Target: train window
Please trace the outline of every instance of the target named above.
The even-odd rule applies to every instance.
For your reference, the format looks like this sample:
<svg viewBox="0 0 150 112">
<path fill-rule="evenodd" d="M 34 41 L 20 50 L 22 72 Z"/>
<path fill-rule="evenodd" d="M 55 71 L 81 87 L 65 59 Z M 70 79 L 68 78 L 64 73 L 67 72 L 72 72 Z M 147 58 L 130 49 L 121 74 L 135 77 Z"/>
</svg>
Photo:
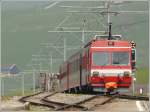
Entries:
<svg viewBox="0 0 150 112">
<path fill-rule="evenodd" d="M 74 72 L 76 72 L 77 66 L 77 60 L 75 60 L 74 65 L 75 63 L 75 67 Z"/>
<path fill-rule="evenodd" d="M 77 72 L 79 69 L 79 59 L 77 59 Z"/>
<path fill-rule="evenodd" d="M 88 48 L 87 55 L 87 64 L 89 64 L 90 54 L 89 55 L 89 50 Z"/>
<path fill-rule="evenodd" d="M 72 63 L 70 61 L 70 69 L 69 67 L 70 71 L 68 72 L 72 73 Z"/>
<path fill-rule="evenodd" d="M 112 55 L 112 64 L 115 65 L 128 65 L 129 63 L 129 53 L 127 52 L 113 52 Z"/>
<path fill-rule="evenodd" d="M 100 66 L 104 66 L 109 65 L 109 53 L 107 52 L 93 52 L 92 57 L 92 61 L 94 65 Z"/>
<path fill-rule="evenodd" d="M 76 64 L 74 60 L 73 62 L 73 72 L 74 74 L 76 65 L 74 64 Z"/>
</svg>

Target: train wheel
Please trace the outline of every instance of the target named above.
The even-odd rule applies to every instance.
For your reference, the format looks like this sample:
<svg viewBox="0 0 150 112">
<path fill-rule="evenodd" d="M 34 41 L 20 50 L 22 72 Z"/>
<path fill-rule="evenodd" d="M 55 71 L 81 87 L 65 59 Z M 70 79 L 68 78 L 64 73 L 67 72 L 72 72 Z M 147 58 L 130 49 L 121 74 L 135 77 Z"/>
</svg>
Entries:
<svg viewBox="0 0 150 112">
<path fill-rule="evenodd" d="M 71 93 L 71 89 L 69 89 L 68 92 Z"/>
<path fill-rule="evenodd" d="M 110 95 L 110 92 L 106 92 L 106 95 Z"/>
<path fill-rule="evenodd" d="M 77 93 L 80 93 L 80 87 L 76 87 Z"/>
<path fill-rule="evenodd" d="M 82 90 L 82 87 L 80 85 L 79 87 L 79 92 L 83 91 Z"/>
<path fill-rule="evenodd" d="M 79 92 L 84 93 L 85 93 L 86 89 L 85 86 L 81 86 L 80 89 L 81 87 L 81 91 Z"/>
<path fill-rule="evenodd" d="M 77 87 L 75 87 L 74 90 L 75 93 L 77 93 Z"/>
<path fill-rule="evenodd" d="M 71 88 L 71 93 L 75 93 L 75 88 Z"/>
</svg>

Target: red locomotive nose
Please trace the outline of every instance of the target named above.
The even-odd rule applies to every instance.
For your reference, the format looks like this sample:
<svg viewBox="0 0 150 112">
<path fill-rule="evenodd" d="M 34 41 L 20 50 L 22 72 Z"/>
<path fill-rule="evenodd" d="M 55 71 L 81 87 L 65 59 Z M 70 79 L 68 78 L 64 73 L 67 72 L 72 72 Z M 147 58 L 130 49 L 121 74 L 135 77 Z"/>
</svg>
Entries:
<svg viewBox="0 0 150 112">
<path fill-rule="evenodd" d="M 107 82 L 109 83 L 105 83 L 105 88 L 108 89 L 112 88 L 116 89 L 118 85 L 117 84 L 116 82 Z"/>
</svg>

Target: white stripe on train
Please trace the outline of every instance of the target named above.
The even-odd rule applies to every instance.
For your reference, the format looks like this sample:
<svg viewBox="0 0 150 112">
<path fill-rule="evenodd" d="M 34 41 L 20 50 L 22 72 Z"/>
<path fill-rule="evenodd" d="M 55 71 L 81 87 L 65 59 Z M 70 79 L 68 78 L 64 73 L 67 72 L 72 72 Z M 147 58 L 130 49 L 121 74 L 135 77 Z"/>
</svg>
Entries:
<svg viewBox="0 0 150 112">
<path fill-rule="evenodd" d="M 91 74 L 95 71 L 100 72 L 98 73 L 103 74 L 106 76 L 106 75 L 111 76 L 116 76 L 116 74 L 124 75 L 122 74 L 126 71 L 127 71 L 131 73 L 131 70 L 129 69 L 123 69 L 119 70 L 113 69 L 107 69 L 103 70 L 97 69 L 93 69 L 91 70 Z"/>
<path fill-rule="evenodd" d="M 93 48 L 132 48 L 130 47 L 90 47 Z"/>
</svg>

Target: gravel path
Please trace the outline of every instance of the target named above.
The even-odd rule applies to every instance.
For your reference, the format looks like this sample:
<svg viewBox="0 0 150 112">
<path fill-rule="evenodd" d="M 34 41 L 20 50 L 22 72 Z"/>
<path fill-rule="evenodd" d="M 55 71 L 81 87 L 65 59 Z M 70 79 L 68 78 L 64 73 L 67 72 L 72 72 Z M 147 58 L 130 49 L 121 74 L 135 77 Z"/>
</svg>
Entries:
<svg viewBox="0 0 150 112">
<path fill-rule="evenodd" d="M 84 100 L 85 99 L 93 97 L 95 95 L 89 95 L 75 94 L 70 94 L 58 93 L 53 96 L 47 98 L 48 100 L 58 102 L 69 104 L 71 104 L 79 102 Z"/>
</svg>

